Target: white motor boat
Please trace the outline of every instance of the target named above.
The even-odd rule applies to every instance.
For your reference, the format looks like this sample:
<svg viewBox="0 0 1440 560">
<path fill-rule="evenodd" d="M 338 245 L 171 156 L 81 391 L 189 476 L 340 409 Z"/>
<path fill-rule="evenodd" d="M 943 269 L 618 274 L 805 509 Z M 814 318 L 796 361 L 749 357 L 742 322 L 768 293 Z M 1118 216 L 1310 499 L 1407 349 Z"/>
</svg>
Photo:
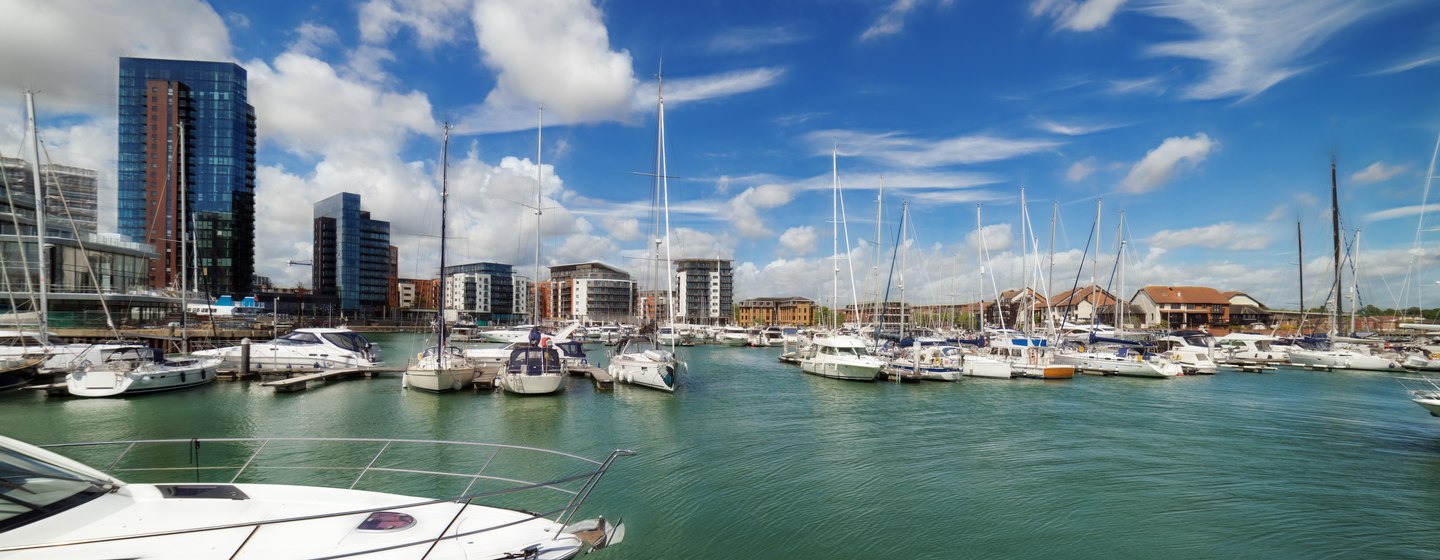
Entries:
<svg viewBox="0 0 1440 560">
<path fill-rule="evenodd" d="M 1396 377 L 1395 379 L 1410 393 L 1412 401 L 1423 408 L 1433 416 L 1440 417 L 1440 380 L 1429 377 Z"/>
<path fill-rule="evenodd" d="M 250 347 L 250 368 L 255 369 L 282 369 L 305 368 L 328 369 L 375 368 L 384 366 L 380 347 L 366 339 L 363 335 L 342 327 L 338 328 L 301 328 L 268 342 L 252 343 Z M 222 348 L 192 352 L 194 356 L 222 358 L 227 367 L 238 367 L 241 360 L 242 346 L 233 346 Z"/>
<path fill-rule="evenodd" d="M 673 393 L 677 383 L 677 370 L 683 365 L 671 351 L 660 348 L 640 349 L 642 342 L 629 339 L 621 339 L 608 363 L 607 372 L 617 381 L 646 387 Z"/>
<path fill-rule="evenodd" d="M 538 325 L 519 325 L 512 328 L 485 330 L 478 330 L 472 333 L 470 340 L 476 340 L 486 342 L 507 344 L 519 342 L 524 343 L 528 342 L 532 332 Z"/>
<path fill-rule="evenodd" d="M 721 344 L 734 347 L 747 346 L 750 344 L 750 334 L 746 328 L 735 326 L 726 326 L 720 333 L 716 335 L 716 341 Z"/>
<path fill-rule="evenodd" d="M 1440 371 L 1440 347 L 1434 346 L 1419 346 L 1407 353 L 1402 364 L 1407 369 L 1430 371 Z"/>
<path fill-rule="evenodd" d="M 987 348 L 989 357 L 1006 362 L 1011 368 L 1012 376 L 1048 379 L 1069 379 L 1073 377 L 1076 370 L 1075 366 L 1057 361 L 1055 351 L 1044 338 L 1028 336 L 1014 331 L 1005 331 L 997 330 L 991 334 Z"/>
<path fill-rule="evenodd" d="M 418 357 L 417 361 L 409 365 L 402 376 L 402 387 L 416 389 L 429 392 L 441 392 L 461 389 L 464 385 L 473 381 L 477 374 L 474 364 L 470 362 L 460 348 L 452 346 L 445 347 L 442 352 L 438 347 L 433 346 L 428 348 Z"/>
<path fill-rule="evenodd" d="M 1290 362 L 1288 349 L 1276 346 L 1277 338 L 1272 336 L 1246 333 L 1231 333 L 1217 339 L 1213 359 L 1219 364 L 1240 366 L 1285 364 Z"/>
<path fill-rule="evenodd" d="M 1401 369 L 1400 363 L 1388 357 L 1373 355 L 1368 347 L 1347 345 L 1342 343 L 1331 343 L 1321 340 L 1304 339 L 1296 341 L 1297 347 L 1289 352 L 1290 363 L 1296 366 L 1318 369 L 1362 370 L 1375 371 L 1388 371 Z"/>
<path fill-rule="evenodd" d="M 1058 363 L 1074 365 L 1077 370 L 1104 374 L 1136 377 L 1165 378 L 1175 377 L 1183 373 L 1181 366 L 1176 362 L 1153 355 L 1136 346 L 1126 345 L 1093 345 L 1089 348 L 1079 347 L 1071 351 L 1063 351 L 1056 354 L 1054 359 Z"/>
<path fill-rule="evenodd" d="M 66 375 L 65 382 L 70 395 L 85 397 L 105 397 L 180 389 L 198 386 L 213 381 L 222 362 L 220 358 L 194 358 L 166 359 L 151 348 L 139 345 L 129 345 L 106 351 L 103 361 L 80 368 Z"/>
<path fill-rule="evenodd" d="M 497 377 L 497 385 L 506 392 L 525 395 L 545 395 L 557 393 L 564 389 L 568 371 L 559 353 L 553 348 L 544 348 L 526 345 L 513 348 Z"/>
<path fill-rule="evenodd" d="M 1217 366 L 1211 357 L 1214 340 L 1209 334 L 1199 331 L 1174 331 L 1156 341 L 1156 349 L 1164 359 L 1177 363 L 1185 374 L 1213 374 L 1217 372 Z"/>
<path fill-rule="evenodd" d="M 874 381 L 885 363 L 879 358 L 868 354 L 864 342 L 854 336 L 840 335 L 817 335 L 812 340 L 810 345 L 801 350 L 800 363 L 803 372 L 829 378 L 862 381 Z"/>
<path fill-rule="evenodd" d="M 656 342 L 662 345 L 669 346 L 679 345 L 684 341 L 684 337 L 680 329 L 674 326 L 663 326 L 658 329 L 656 335 Z"/>
<path fill-rule="evenodd" d="M 622 541 L 624 527 L 601 519 L 572 522 L 577 510 L 617 458 L 634 453 L 618 449 L 601 461 L 535 448 L 454 442 L 329 438 L 197 439 L 69 444 L 43 449 L 0 435 L 0 465 L 4 466 L 4 489 L 0 494 L 0 557 L 18 560 L 94 558 L 329 558 L 462 560 L 484 558 L 563 560 Z M 525 459 L 561 464 L 578 474 L 551 481 L 526 481 L 511 473 L 491 475 L 486 458 L 504 453 L 505 464 L 524 464 Z M 58 453 L 81 450 L 88 457 L 108 455 L 125 472 L 153 480 L 180 470 L 206 481 L 151 484 L 128 483 Z M 360 463 L 333 465 L 319 451 L 339 447 Z M 337 487 L 274 484 L 288 477 L 335 482 Z M 531 491 L 518 496 L 482 485 L 499 481 Z M 163 463 L 165 457 L 205 457 L 205 466 Z M 439 479 L 470 483 L 462 489 L 435 483 Z M 484 503 L 495 494 L 508 497 L 504 506 Z M 386 492 L 387 484 L 405 488 L 408 495 Z M 224 457 L 250 460 L 231 465 Z M 436 467 L 433 457 L 450 458 Z"/>
<path fill-rule="evenodd" d="M 100 363 L 109 352 L 128 346 L 124 343 L 66 343 L 56 335 L 47 332 L 43 337 L 35 331 L 0 330 L 0 361 L 27 361 L 31 358 L 43 356 L 45 358 L 38 370 L 38 374 L 62 374 L 84 367 L 87 363 Z"/>
</svg>

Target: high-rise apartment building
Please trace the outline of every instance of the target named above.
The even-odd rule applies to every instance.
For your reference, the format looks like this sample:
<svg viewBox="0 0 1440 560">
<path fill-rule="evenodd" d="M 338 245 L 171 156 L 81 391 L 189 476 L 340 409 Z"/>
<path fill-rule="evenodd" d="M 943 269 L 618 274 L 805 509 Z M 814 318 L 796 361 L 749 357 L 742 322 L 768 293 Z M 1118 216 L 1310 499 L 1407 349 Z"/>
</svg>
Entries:
<svg viewBox="0 0 1440 560">
<path fill-rule="evenodd" d="M 731 322 L 733 315 L 733 275 L 730 260 L 714 259 L 675 259 L 677 284 L 676 289 L 677 294 L 676 311 L 678 321 L 689 323 L 722 324 Z"/>
<path fill-rule="evenodd" d="M 247 71 L 234 63 L 133 58 L 120 58 L 118 102 L 118 231 L 131 239 L 152 245 L 160 256 L 148 270 L 151 287 L 177 286 L 181 265 L 182 224 L 188 215 L 190 247 L 199 253 L 190 258 L 199 268 L 196 288 L 213 293 L 242 293 L 250 291 L 254 270 L 254 211 L 256 116 L 248 100 Z"/>
<path fill-rule="evenodd" d="M 384 316 L 390 303 L 391 281 L 393 272 L 389 222 L 372 219 L 369 212 L 361 209 L 361 196 L 353 193 L 339 193 L 315 203 L 312 272 L 313 289 L 317 295 L 339 297 L 341 312 Z"/>
<path fill-rule="evenodd" d="M 633 320 L 636 315 L 637 284 L 627 272 L 598 262 L 551 266 L 549 287 L 551 291 L 549 296 L 553 318 L 594 322 L 613 322 Z"/>
<path fill-rule="evenodd" d="M 515 276 L 512 265 L 498 263 L 480 262 L 445 267 L 444 273 L 447 320 L 458 320 L 465 318 L 477 321 L 506 324 L 515 322 L 519 317 L 526 316 L 523 308 L 525 303 L 523 293 L 517 297 L 516 283 L 524 280 Z"/>
<path fill-rule="evenodd" d="M 52 233 L 83 239 L 88 235 L 97 233 L 98 200 L 98 174 L 95 170 L 56 164 L 41 164 L 40 174 L 45 185 L 47 227 Z M 14 194 L 10 199 L 15 201 L 15 196 L 22 197 L 28 206 L 29 215 L 33 217 L 33 192 L 31 167 L 28 160 L 0 157 L 0 182 Z M 9 200 L 0 200 L 0 209 L 9 208 Z M 17 201 L 16 206 L 23 205 Z"/>
</svg>

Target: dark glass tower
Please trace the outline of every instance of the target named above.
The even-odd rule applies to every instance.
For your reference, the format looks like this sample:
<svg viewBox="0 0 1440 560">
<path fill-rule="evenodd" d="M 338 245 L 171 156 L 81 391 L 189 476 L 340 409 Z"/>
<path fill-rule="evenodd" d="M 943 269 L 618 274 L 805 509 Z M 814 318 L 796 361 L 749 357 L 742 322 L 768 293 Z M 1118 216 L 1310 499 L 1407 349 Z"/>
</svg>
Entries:
<svg viewBox="0 0 1440 560">
<path fill-rule="evenodd" d="M 179 286 L 178 275 L 182 269 L 199 282 L 195 288 L 214 294 L 243 294 L 250 291 L 254 272 L 254 215 L 256 117 L 248 99 L 247 72 L 234 63 L 121 58 L 118 99 L 118 229 L 121 234 L 153 246 L 160 255 L 149 270 L 151 287 Z M 192 262 L 180 263 L 181 197 L 186 200 L 196 254 Z M 198 261 L 199 270 L 191 271 L 193 261 Z M 179 165 L 182 151 L 187 165 Z"/>
<path fill-rule="evenodd" d="M 347 312 L 359 312 L 371 315 L 383 315 L 389 301 L 391 268 L 390 222 L 371 219 L 370 213 L 361 209 L 361 196 L 353 193 L 339 193 L 314 204 L 314 229 L 312 282 L 316 295 L 336 296 L 341 303 L 341 310 Z"/>
</svg>

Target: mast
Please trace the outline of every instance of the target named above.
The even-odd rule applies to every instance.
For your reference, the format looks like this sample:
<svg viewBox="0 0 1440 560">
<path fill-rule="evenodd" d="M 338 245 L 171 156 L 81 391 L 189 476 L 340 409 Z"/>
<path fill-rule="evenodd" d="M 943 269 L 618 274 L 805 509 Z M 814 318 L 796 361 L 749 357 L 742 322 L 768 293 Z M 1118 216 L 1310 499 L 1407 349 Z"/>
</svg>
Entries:
<svg viewBox="0 0 1440 560">
<path fill-rule="evenodd" d="M 534 301 L 532 319 L 531 324 L 540 325 L 540 313 L 539 292 L 541 237 L 540 233 L 542 209 L 542 186 L 543 166 L 541 162 L 542 153 L 543 123 L 543 105 L 538 108 L 537 135 L 537 153 L 536 162 L 537 170 L 535 211 L 536 221 L 535 272 L 533 284 L 533 296 Z"/>
<path fill-rule="evenodd" d="M 839 194 L 838 177 L 838 148 L 832 146 L 832 267 L 833 271 L 832 290 L 832 311 L 831 316 L 832 330 L 838 330 L 836 322 L 836 315 L 838 311 L 838 222 L 839 218 L 838 209 Z"/>
<path fill-rule="evenodd" d="M 41 179 L 38 131 L 32 90 L 26 89 L 26 99 L 28 116 L 27 123 L 32 143 L 32 154 L 33 158 L 32 175 L 36 212 L 39 295 L 39 335 L 43 341 L 48 331 L 48 267 L 45 243 L 46 231 L 44 186 Z"/>
<path fill-rule="evenodd" d="M 900 228 L 899 244 L 896 249 L 900 256 L 900 270 L 899 279 L 900 303 L 899 310 L 900 314 L 899 329 L 900 340 L 903 340 L 906 328 L 905 301 L 905 276 L 904 272 L 906 263 L 905 259 L 906 253 L 902 250 L 905 243 L 905 235 L 908 218 L 908 200 L 902 203 L 902 214 Z M 915 360 L 918 362 L 918 355 Z"/>
<path fill-rule="evenodd" d="M 1340 217 L 1338 207 L 1338 191 L 1335 162 L 1332 158 L 1332 224 L 1334 251 L 1334 291 L 1336 304 L 1332 310 L 1330 334 L 1334 335 L 1338 333 L 1338 319 L 1344 315 L 1343 309 L 1341 261 L 1341 244 Z"/>
<path fill-rule="evenodd" d="M 1058 216 L 1058 201 L 1052 201 L 1052 216 L 1050 234 L 1050 246 L 1048 262 L 1048 270 L 1046 275 L 1045 286 L 1047 301 L 1047 319 L 1050 330 L 1050 334 L 1053 335 L 1057 332 L 1055 321 L 1053 305 L 1050 305 L 1048 298 L 1053 296 L 1053 270 L 1055 262 L 1055 235 Z M 1072 292 L 1070 296 L 1072 301 L 1075 294 Z"/>
<path fill-rule="evenodd" d="M 1355 333 L 1356 325 L 1356 316 L 1358 309 L 1358 287 L 1359 251 L 1361 234 L 1361 230 L 1357 228 L 1355 233 L 1354 242 L 1354 252 L 1352 258 L 1352 284 L 1350 289 L 1351 299 L 1351 307 L 1349 331 L 1352 335 Z"/>
<path fill-rule="evenodd" d="M 985 270 L 983 231 L 981 224 L 981 205 L 977 203 L 976 208 L 977 240 L 977 261 L 979 273 L 979 283 L 977 291 L 979 304 L 979 313 L 977 319 L 977 331 L 983 335 L 984 329 L 985 304 L 983 294 Z"/>
<path fill-rule="evenodd" d="M 1301 227 L 1301 223 L 1297 218 L 1297 237 L 1298 267 L 1299 286 L 1300 290 L 1299 297 L 1299 308 L 1302 324 L 1297 327 L 1297 336 L 1299 327 L 1303 327 L 1303 321 L 1306 311 L 1304 304 L 1304 270 L 1303 247 L 1303 239 Z"/>
<path fill-rule="evenodd" d="M 1092 313 L 1091 318 L 1092 326 L 1100 322 L 1099 307 L 1104 296 L 1096 296 L 1097 284 L 1096 276 L 1098 272 L 1098 256 L 1100 252 L 1101 228 L 1101 214 L 1102 198 L 1097 197 L 1096 213 L 1094 231 L 1095 250 L 1092 256 L 1092 270 L 1090 294 L 1092 306 Z M 1078 310 L 1078 303 L 1075 308 Z"/>
<path fill-rule="evenodd" d="M 184 121 L 177 123 L 177 134 L 176 143 L 178 147 L 180 161 L 179 170 L 179 180 L 180 216 L 178 216 L 180 224 L 180 255 L 179 262 L 181 317 L 182 336 L 181 337 L 182 353 L 189 354 L 188 339 L 187 281 L 186 272 L 186 267 L 188 232 L 188 210 L 187 171 L 185 145 L 185 130 Z"/>
<path fill-rule="evenodd" d="M 439 275 L 438 290 L 437 321 L 438 325 L 436 355 L 438 369 L 444 366 L 440 358 L 444 357 L 446 324 L 444 313 L 446 303 L 445 296 L 445 255 L 446 233 L 446 220 L 448 196 L 448 139 L 451 126 L 448 121 L 443 124 L 442 157 L 442 182 L 441 207 Z"/>
<path fill-rule="evenodd" d="M 1121 210 L 1117 227 L 1117 253 L 1116 255 L 1119 280 L 1118 278 L 1117 294 L 1114 317 L 1117 337 L 1123 333 L 1123 312 L 1124 306 L 1118 298 L 1119 295 L 1124 293 L 1124 277 L 1123 254 L 1125 249 L 1124 230 L 1124 211 Z"/>
<path fill-rule="evenodd" d="M 872 272 L 875 284 L 875 289 L 874 296 L 877 300 L 874 305 L 871 320 L 878 323 L 884 312 L 884 302 L 879 301 L 879 293 L 878 268 L 880 261 L 883 216 L 882 212 L 883 204 L 883 175 L 880 179 L 879 190 L 877 195 L 876 242 L 874 261 Z M 858 311 L 858 301 L 857 306 Z"/>
</svg>

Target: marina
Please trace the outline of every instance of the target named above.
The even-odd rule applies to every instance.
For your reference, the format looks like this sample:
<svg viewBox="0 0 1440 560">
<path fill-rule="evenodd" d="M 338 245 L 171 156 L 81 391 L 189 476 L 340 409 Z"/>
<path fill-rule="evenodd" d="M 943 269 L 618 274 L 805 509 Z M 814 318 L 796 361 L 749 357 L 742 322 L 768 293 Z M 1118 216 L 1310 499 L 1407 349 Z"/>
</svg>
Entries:
<svg viewBox="0 0 1440 560">
<path fill-rule="evenodd" d="M 783 349 L 706 346 L 681 349 L 690 369 L 673 394 L 621 384 L 605 392 L 576 376 L 561 397 L 525 397 L 498 392 L 432 394 L 401 389 L 397 373 L 358 378 L 308 391 L 280 395 L 253 382 L 216 382 L 195 389 L 111 399 L 53 399 L 28 391 L 0 394 L 0 417 L 11 437 L 34 443 L 142 438 L 327 436 L 476 441 L 540 446 L 596 457 L 622 447 L 638 453 L 615 467 L 591 499 L 624 516 L 629 534 L 624 545 L 603 551 L 608 558 L 789 558 L 801 556 L 954 558 L 960 548 L 975 557 L 1357 557 L 1422 558 L 1440 549 L 1440 512 L 1432 474 L 1440 471 L 1440 421 L 1413 404 L 1393 376 L 1377 372 L 1316 372 L 1281 366 L 1265 375 L 1235 373 L 1155 379 L 1087 376 L 1058 381 L 966 379 L 958 383 L 854 383 L 822 378 L 775 361 Z M 424 335 L 372 335 L 393 360 L 424 344 Z M 849 521 L 844 540 L 812 527 Z M 607 347 L 591 344 L 592 363 L 604 366 Z M 137 422 L 163 412 L 167 422 Z"/>
</svg>

